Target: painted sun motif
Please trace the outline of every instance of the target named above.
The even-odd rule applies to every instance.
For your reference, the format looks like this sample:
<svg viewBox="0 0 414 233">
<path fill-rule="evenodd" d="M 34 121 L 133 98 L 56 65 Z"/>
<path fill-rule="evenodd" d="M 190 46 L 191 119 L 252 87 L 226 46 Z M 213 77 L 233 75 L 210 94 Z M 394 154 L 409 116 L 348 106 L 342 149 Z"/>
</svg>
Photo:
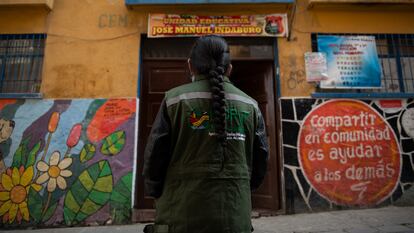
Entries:
<svg viewBox="0 0 414 233">
<path fill-rule="evenodd" d="M 52 192 L 58 187 L 63 190 L 66 189 L 67 185 L 65 178 L 72 176 L 72 171 L 66 169 L 72 164 L 72 158 L 65 158 L 60 161 L 60 153 L 56 150 L 51 156 L 49 160 L 49 165 L 43 161 L 39 161 L 36 166 L 39 171 L 44 173 L 38 177 L 36 181 L 37 184 L 42 184 L 48 181 L 47 188 L 48 192 Z"/>
<path fill-rule="evenodd" d="M 0 207 L 0 216 L 3 216 L 3 223 L 7 222 L 12 223 L 16 218 L 19 223 L 23 218 L 25 221 L 29 221 L 29 212 L 27 204 L 28 193 L 31 186 L 35 191 L 40 191 L 41 187 L 40 185 L 31 182 L 33 178 L 34 172 L 33 166 L 29 166 L 26 170 L 22 165 L 20 169 L 16 168 L 8 168 L 6 172 L 1 175 L 0 194 L 0 202 L 3 202 Z"/>
</svg>

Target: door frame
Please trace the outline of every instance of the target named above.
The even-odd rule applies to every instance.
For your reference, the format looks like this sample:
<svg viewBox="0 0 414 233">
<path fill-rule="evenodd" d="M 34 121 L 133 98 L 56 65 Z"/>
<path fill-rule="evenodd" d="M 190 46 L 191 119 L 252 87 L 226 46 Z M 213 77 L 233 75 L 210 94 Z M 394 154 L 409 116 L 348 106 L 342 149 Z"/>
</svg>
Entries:
<svg viewBox="0 0 414 233">
<path fill-rule="evenodd" d="M 279 186 L 279 197 L 280 209 L 275 211 L 276 214 L 280 214 L 285 213 L 286 208 L 285 197 L 285 185 L 283 177 L 283 155 L 281 128 L 280 110 L 280 105 L 279 101 L 281 96 L 280 73 L 279 59 L 278 52 L 278 37 L 272 37 L 273 44 L 274 78 L 274 83 L 273 87 L 274 95 L 276 126 L 276 145 L 277 149 L 276 168 L 280 170 L 277 178 Z M 132 184 L 132 208 L 136 208 L 134 207 L 137 206 L 136 193 L 135 193 L 138 187 L 135 187 L 136 183 L 138 157 L 143 155 L 138 155 L 139 147 L 138 149 L 139 127 L 139 117 L 141 113 L 140 111 L 141 101 L 140 103 L 141 95 L 142 84 L 143 74 L 143 47 L 142 47 L 144 39 L 148 39 L 147 34 L 141 34 L 140 38 L 138 70 L 137 97 L 136 126 L 136 148 L 134 158 L 134 170 Z M 168 61 L 168 58 L 164 59 Z"/>
<path fill-rule="evenodd" d="M 277 166 L 280 172 L 278 177 L 279 181 L 279 199 L 281 207 L 277 212 L 277 214 L 282 214 L 286 213 L 286 204 L 285 187 L 284 170 L 283 163 L 284 165 L 283 157 L 284 159 L 283 152 L 282 137 L 281 110 L 280 106 L 281 90 L 280 68 L 278 48 L 278 39 L 282 37 L 273 38 L 274 57 L 273 55 L 274 63 L 274 76 L 275 74 L 274 81 L 274 86 L 273 88 L 275 92 L 274 99 L 275 97 L 275 107 L 276 113 L 275 111 L 276 123 L 276 132 L 277 136 L 276 145 L 278 151 Z"/>
</svg>

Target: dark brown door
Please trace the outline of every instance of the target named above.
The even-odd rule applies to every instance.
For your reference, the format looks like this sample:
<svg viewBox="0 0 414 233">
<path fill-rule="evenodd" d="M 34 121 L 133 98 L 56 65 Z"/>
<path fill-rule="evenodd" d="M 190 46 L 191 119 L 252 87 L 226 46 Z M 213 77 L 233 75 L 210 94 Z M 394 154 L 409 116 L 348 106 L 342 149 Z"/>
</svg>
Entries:
<svg viewBox="0 0 414 233">
<path fill-rule="evenodd" d="M 270 156 L 268 164 L 268 170 L 263 183 L 258 190 L 252 193 L 252 201 L 253 209 L 260 211 L 274 212 L 280 208 L 279 195 L 279 183 L 278 154 L 276 135 L 276 124 L 275 111 L 276 109 L 274 91 L 274 65 L 273 61 L 268 61 L 233 61 L 234 72 L 231 76 L 231 80 L 235 85 L 257 101 L 260 109 L 264 117 L 270 150 Z"/>
<path fill-rule="evenodd" d="M 143 61 L 142 70 L 143 68 L 143 76 L 141 86 L 141 90 L 139 116 L 138 149 L 137 179 L 136 186 L 137 187 L 135 207 L 139 209 L 150 209 L 154 208 L 153 203 L 153 199 L 144 195 L 144 183 L 142 174 L 143 168 L 143 156 L 146 144 L 152 125 L 164 96 L 165 91 L 177 86 L 190 82 L 186 60 L 176 61 L 161 60 L 163 61 Z"/>
<path fill-rule="evenodd" d="M 256 191 L 252 195 L 253 208 L 257 210 L 275 211 L 279 209 L 279 187 L 276 138 L 276 126 L 274 92 L 274 74 L 272 61 L 233 61 L 234 68 L 231 80 L 236 86 L 258 101 L 260 108 L 265 119 L 270 149 L 270 158 L 268 166 L 268 172 L 261 187 Z M 137 196 L 136 207 L 140 209 L 153 209 L 153 199 L 144 196 L 144 189 L 142 173 L 143 157 L 144 150 L 147 138 L 163 97 L 165 91 L 179 85 L 189 82 L 189 75 L 186 61 L 143 61 L 143 76 L 141 89 L 139 127 L 139 148 L 137 182 Z"/>
<path fill-rule="evenodd" d="M 273 44 L 271 40 L 256 38 L 228 38 L 232 57 L 239 57 L 232 62 L 234 67 L 231 79 L 233 83 L 257 101 L 265 119 L 270 149 L 270 157 L 267 174 L 261 187 L 252 194 L 253 209 L 274 212 L 280 208 L 279 172 L 276 121 L 275 85 L 274 81 Z M 186 60 L 193 42 L 194 38 L 164 39 L 149 39 L 143 38 L 142 51 L 143 56 L 142 71 L 139 117 L 138 160 L 136 186 L 136 196 L 135 207 L 141 210 L 154 208 L 152 199 L 144 196 L 144 187 L 142 174 L 143 164 L 143 155 L 147 138 L 163 97 L 165 91 L 188 82 L 190 75 L 188 71 Z M 151 220 L 154 211 L 142 211 L 138 214 L 150 212 L 150 217 L 144 217 L 145 220 Z"/>
</svg>

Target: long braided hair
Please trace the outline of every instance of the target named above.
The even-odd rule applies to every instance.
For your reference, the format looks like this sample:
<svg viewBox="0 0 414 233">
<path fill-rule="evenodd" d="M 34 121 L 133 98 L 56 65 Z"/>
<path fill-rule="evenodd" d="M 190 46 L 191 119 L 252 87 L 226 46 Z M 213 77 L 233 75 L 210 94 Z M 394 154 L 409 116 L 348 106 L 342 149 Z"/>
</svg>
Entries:
<svg viewBox="0 0 414 233">
<path fill-rule="evenodd" d="M 197 73 L 208 77 L 210 84 L 210 88 L 212 95 L 213 121 L 216 135 L 221 144 L 224 146 L 226 145 L 226 121 L 225 117 L 226 113 L 226 108 L 224 86 L 224 76 L 230 64 L 230 59 L 229 48 L 225 40 L 221 37 L 213 35 L 209 35 L 198 38 L 193 46 L 190 56 L 190 60 L 191 66 L 195 69 Z"/>
</svg>

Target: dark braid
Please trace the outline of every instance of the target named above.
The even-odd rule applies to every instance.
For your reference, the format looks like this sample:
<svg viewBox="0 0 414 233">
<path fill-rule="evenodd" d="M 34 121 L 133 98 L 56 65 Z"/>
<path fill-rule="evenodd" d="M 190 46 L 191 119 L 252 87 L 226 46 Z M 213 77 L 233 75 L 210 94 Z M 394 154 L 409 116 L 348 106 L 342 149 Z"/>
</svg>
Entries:
<svg viewBox="0 0 414 233">
<path fill-rule="evenodd" d="M 220 69 L 218 68 L 209 71 L 209 77 L 212 95 L 213 115 L 213 119 L 218 139 L 223 143 L 225 143 L 226 136 L 225 127 L 225 99 L 223 83 L 223 79 L 224 69 L 220 67 Z"/>
<path fill-rule="evenodd" d="M 215 131 L 218 139 L 224 147 L 226 144 L 226 107 L 224 87 L 224 75 L 230 63 L 230 59 L 228 46 L 225 40 L 221 37 L 209 35 L 209 36 L 200 37 L 195 43 L 191 52 L 190 58 L 191 64 L 199 74 L 205 75 L 209 78 L 212 95 L 213 122 L 215 127 Z"/>
</svg>

